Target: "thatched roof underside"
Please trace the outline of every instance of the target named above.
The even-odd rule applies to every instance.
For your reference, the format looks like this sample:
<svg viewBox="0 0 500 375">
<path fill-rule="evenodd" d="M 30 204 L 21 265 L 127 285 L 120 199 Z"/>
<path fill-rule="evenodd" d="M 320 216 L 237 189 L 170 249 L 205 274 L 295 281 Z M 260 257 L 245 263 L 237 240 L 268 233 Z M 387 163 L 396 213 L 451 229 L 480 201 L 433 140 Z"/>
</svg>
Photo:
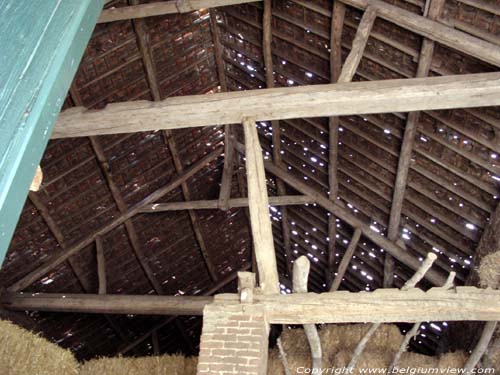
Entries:
<svg viewBox="0 0 500 375">
<path fill-rule="evenodd" d="M 399 232 L 408 252 L 418 259 L 433 251 L 439 255 L 434 267 L 444 275 L 456 270 L 458 284 L 463 284 L 472 266 L 474 251 L 498 199 L 500 108 L 424 112 L 420 117 Z M 28 198 L 1 272 L 1 284 L 8 287 L 49 258 L 96 231 L 121 213 L 106 178 L 106 165 L 127 208 L 178 176 L 163 132 L 146 132 L 94 138 L 104 151 L 105 163 L 100 165 L 89 137 L 51 141 L 41 163 L 45 179 L 36 199 Z M 136 215 L 130 222 L 137 235 L 137 243 L 166 294 L 202 294 L 251 263 L 251 237 L 244 209 L 195 211 L 195 224 L 187 211 Z M 386 233 L 406 113 L 341 117 L 338 182 L 340 200 L 375 231 Z M 75 93 L 67 98 L 64 108 L 72 107 L 79 99 L 86 108 L 101 108 L 112 101 L 153 100 L 132 20 L 97 25 L 74 81 Z M 220 91 L 208 9 L 188 14 L 147 18 L 145 24 L 151 39 L 161 97 L 208 93 Z M 273 53 L 276 87 L 329 83 L 329 55 L 332 0 L 275 0 L 273 6 Z M 28 316 L 35 328 L 53 341 L 74 351 L 80 360 L 100 355 L 111 355 L 166 320 L 162 317 L 96 315 L 30 312 Z M 262 37 L 262 3 L 218 8 L 214 13 L 223 49 L 224 70 L 230 91 L 265 88 Z M 415 77 L 422 37 L 381 19 L 377 19 L 354 80 L 374 80 Z M 283 161 L 291 173 L 326 194 L 328 187 L 328 118 L 281 120 Z M 328 213 L 320 207 L 309 205 L 287 207 L 292 236 L 293 256 L 308 255 L 312 264 L 309 287 L 314 292 L 324 291 L 328 256 Z M 155 294 L 137 258 L 124 225 L 103 237 L 108 279 L 108 293 Z M 98 285 L 94 244 L 29 287 L 32 292 L 95 293 Z M 448 0 L 441 20 L 499 45 L 500 37 L 500 0 L 484 1 L 476 9 L 470 1 Z M 377 289 L 382 285 L 384 252 L 362 236 L 341 288 L 352 291 Z M 176 130 L 172 133 L 184 168 L 199 160 L 224 142 L 224 126 Z M 172 320 L 157 330 L 161 352 L 197 352 L 202 319 L 185 317 Z M 495 67 L 438 44 L 431 63 L 431 76 L 495 71 Z M 191 200 L 218 198 L 223 162 L 221 156 L 187 183 Z M 428 324 L 413 346 L 422 353 L 435 353 L 447 328 L 445 321 Z M 286 275 L 280 207 L 271 210 L 278 264 L 284 293 L 292 286 Z M 347 6 L 342 42 L 344 59 L 348 53 L 362 12 Z M 339 220 L 335 252 L 338 265 L 354 230 Z M 258 123 L 265 156 L 271 156 L 271 123 Z M 393 0 L 388 2 L 422 15 L 424 0 Z M 400 287 L 414 272 L 397 261 L 395 271 L 395 287 Z M 150 337 L 127 354 L 143 355 L 153 352 Z M 244 179 L 233 177 L 233 198 L 245 191 Z M 185 198 L 179 187 L 160 202 L 181 201 Z M 210 275 L 200 249 L 200 238 L 216 274 Z M 219 291 L 236 291 L 234 278 Z M 274 179 L 269 175 L 269 195 L 276 195 Z M 53 220 L 60 234 L 48 228 L 47 215 Z M 116 0 L 106 6 L 126 6 L 125 0 Z M 237 173 L 243 177 L 245 172 L 242 166 Z"/>
</svg>

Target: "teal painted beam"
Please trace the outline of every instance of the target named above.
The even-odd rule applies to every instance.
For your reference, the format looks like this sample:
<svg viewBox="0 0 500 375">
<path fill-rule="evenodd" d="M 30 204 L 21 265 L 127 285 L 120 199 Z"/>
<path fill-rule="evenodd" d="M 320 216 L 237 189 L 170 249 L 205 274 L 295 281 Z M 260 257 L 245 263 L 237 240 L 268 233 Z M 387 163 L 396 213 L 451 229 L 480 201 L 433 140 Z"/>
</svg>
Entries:
<svg viewBox="0 0 500 375">
<path fill-rule="evenodd" d="M 50 137 L 53 125 L 64 102 L 65 97 L 104 4 L 104 0 L 0 0 L 0 7 L 0 96 L 0 263 L 3 261 L 16 225 L 25 202 L 30 184 Z"/>
</svg>

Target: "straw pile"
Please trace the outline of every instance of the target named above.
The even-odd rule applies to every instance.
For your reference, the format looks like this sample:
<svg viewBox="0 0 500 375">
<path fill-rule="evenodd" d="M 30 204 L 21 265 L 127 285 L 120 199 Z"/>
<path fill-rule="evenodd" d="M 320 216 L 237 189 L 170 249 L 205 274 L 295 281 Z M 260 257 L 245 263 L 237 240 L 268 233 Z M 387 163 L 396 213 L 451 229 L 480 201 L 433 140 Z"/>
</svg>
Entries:
<svg viewBox="0 0 500 375">
<path fill-rule="evenodd" d="M 496 251 L 498 252 L 491 253 L 487 255 L 482 259 L 480 264 L 478 273 L 480 278 L 480 283 L 482 287 L 490 287 L 497 290 L 500 286 L 500 251 Z"/>
<path fill-rule="evenodd" d="M 34 334 L 8 321 L 0 321 L 0 369 L 2 374 L 17 375 L 31 375 L 78 374 L 78 364 L 71 352 L 51 343 L 42 337 Z"/>
<path fill-rule="evenodd" d="M 328 325 L 319 331 L 323 353 L 323 368 L 340 368 L 347 366 L 358 343 L 371 325 L 355 324 L 357 325 Z M 395 354 L 399 348 L 403 338 L 398 328 L 394 325 L 385 324 L 380 327 L 371 338 L 357 364 L 357 368 L 386 368 L 390 365 Z M 311 361 L 308 342 L 302 329 L 284 331 L 281 338 L 289 365 L 290 372 L 293 374 L 297 373 L 297 368 L 301 367 L 310 368 Z M 464 353 L 451 353 L 438 357 L 431 357 L 414 353 L 404 353 L 397 367 L 434 368 L 461 367 L 465 364 L 467 357 Z M 285 375 L 284 369 L 277 350 L 273 349 L 269 354 L 268 375 Z"/>
<path fill-rule="evenodd" d="M 186 358 L 180 355 L 165 355 L 161 356 L 157 356 L 133 358 L 129 357 L 100 358 L 88 361 L 83 364 L 80 371 L 80 375 L 163 375 L 167 374 L 172 375 L 196 375 L 196 364 L 197 360 L 192 358 Z"/>
</svg>

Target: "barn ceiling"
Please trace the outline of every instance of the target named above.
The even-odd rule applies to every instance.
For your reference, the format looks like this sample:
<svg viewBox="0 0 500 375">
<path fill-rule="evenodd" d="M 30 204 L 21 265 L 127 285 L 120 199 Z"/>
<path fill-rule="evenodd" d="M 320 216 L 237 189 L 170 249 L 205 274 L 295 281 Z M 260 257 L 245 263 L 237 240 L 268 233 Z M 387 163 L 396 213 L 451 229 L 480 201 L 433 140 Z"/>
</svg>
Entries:
<svg viewBox="0 0 500 375">
<path fill-rule="evenodd" d="M 187 181 L 166 193 L 157 203 L 218 199 L 224 161 L 225 126 L 211 127 L 52 140 L 46 150 L 41 165 L 45 177 L 40 192 L 30 193 L 0 274 L 0 285 L 8 287 L 52 257 L 81 243 L 154 192 L 172 182 L 205 157 L 210 161 Z M 158 100 L 175 96 L 267 88 L 263 46 L 263 4 L 258 2 L 187 13 L 97 24 L 63 109 L 77 105 L 99 110 L 108 103 L 138 100 Z M 418 260 L 431 251 L 439 255 L 434 268 L 445 276 L 455 270 L 457 284 L 464 284 L 472 266 L 475 249 L 498 201 L 500 174 L 500 109 L 498 107 L 420 112 L 396 242 Z M 188 295 L 235 291 L 235 271 L 252 268 L 252 242 L 245 208 L 224 210 L 201 210 L 141 213 L 102 235 L 107 274 L 108 293 Z M 396 171 L 408 114 L 404 113 L 341 117 L 339 125 L 337 182 L 339 201 L 374 231 L 387 236 Z M 21 324 L 29 324 L 55 342 L 72 349 L 80 359 L 120 353 L 139 355 L 153 353 L 151 333 L 156 332 L 161 352 L 196 353 L 202 321 L 195 317 L 114 316 L 31 312 L 13 317 Z M 332 0 L 274 0 L 272 10 L 272 49 L 274 86 L 281 87 L 330 83 Z M 270 207 L 282 292 L 290 292 L 289 263 L 302 254 L 311 259 L 310 291 L 319 292 L 327 290 L 329 263 L 329 213 L 314 203 L 300 206 Z M 265 159 L 273 159 L 273 127 L 280 126 L 281 161 L 291 174 L 325 195 L 329 192 L 329 125 L 327 117 L 257 123 Z M 377 17 L 353 81 L 416 77 L 422 37 Z M 98 287 L 95 244 L 92 240 L 82 250 L 26 289 L 30 292 L 96 293 Z M 439 22 L 500 46 L 500 1 L 447 0 Z M 351 291 L 372 290 L 382 287 L 384 271 L 384 251 L 362 235 L 340 288 Z M 429 76 L 490 72 L 499 69 L 436 42 L 430 66 Z M 415 345 L 416 350 L 429 354 L 441 349 L 447 322 L 428 323 Z M 343 60 L 348 55 L 363 12 L 347 5 L 341 42 Z M 353 228 L 337 218 L 333 269 L 338 266 L 353 234 Z M 244 164 L 240 156 L 232 181 L 232 197 L 246 196 Z M 424 0 L 395 0 L 387 2 L 422 16 L 426 9 Z M 393 284 L 399 288 L 414 272 L 402 263 L 396 261 Z M 268 175 L 269 195 L 298 193 Z M 108 2 L 107 8 L 128 6 L 125 0 Z M 288 241 L 283 234 L 283 217 L 290 231 Z M 242 140 L 241 130 L 234 126 L 236 137 Z M 289 257 L 284 244 L 290 241 Z M 156 74 L 152 82 L 151 63 Z"/>
</svg>

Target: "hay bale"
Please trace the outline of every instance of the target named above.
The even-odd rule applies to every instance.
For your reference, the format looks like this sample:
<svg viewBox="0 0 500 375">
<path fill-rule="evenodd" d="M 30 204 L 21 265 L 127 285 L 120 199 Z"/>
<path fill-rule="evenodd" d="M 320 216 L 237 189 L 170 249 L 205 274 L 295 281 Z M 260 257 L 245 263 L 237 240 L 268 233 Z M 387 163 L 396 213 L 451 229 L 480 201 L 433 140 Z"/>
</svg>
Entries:
<svg viewBox="0 0 500 375">
<path fill-rule="evenodd" d="M 500 251 L 496 251 L 498 252 L 491 253 L 485 256 L 481 261 L 478 272 L 480 279 L 480 285 L 483 287 L 490 287 L 497 290 L 500 286 Z"/>
<path fill-rule="evenodd" d="M 197 373 L 197 371 L 198 357 L 188 357 L 186 358 L 185 359 L 185 370 L 184 374 L 187 375 L 196 375 Z"/>
<path fill-rule="evenodd" d="M 78 374 L 78 363 L 71 352 L 52 343 L 39 335 L 34 334 L 8 321 L 0 321 L 0 365 L 1 373 L 12 375 L 31 375 Z"/>
<path fill-rule="evenodd" d="M 441 369 L 450 368 L 463 368 L 468 359 L 468 355 L 463 352 L 459 351 L 457 352 L 447 353 L 440 356 L 438 360 L 438 367 L 443 368 Z"/>
<path fill-rule="evenodd" d="M 125 357 L 101 358 L 88 361 L 81 366 L 80 375 L 162 375 L 166 374 L 173 375 L 186 375 L 186 364 L 185 357 L 178 355 L 164 355 L 162 356 L 155 356 L 134 358 L 132 357 Z"/>
</svg>

